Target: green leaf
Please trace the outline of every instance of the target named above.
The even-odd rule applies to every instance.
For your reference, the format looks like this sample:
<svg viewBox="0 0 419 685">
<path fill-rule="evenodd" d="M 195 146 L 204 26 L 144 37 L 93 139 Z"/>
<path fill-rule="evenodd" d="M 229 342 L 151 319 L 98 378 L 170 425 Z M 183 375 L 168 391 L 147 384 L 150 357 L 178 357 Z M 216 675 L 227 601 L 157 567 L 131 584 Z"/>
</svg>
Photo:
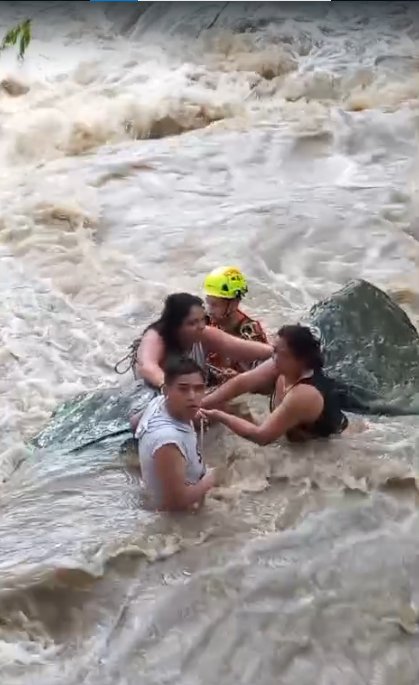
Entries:
<svg viewBox="0 0 419 685">
<path fill-rule="evenodd" d="M 26 51 L 31 41 L 32 34 L 31 27 L 31 19 L 26 19 L 21 23 L 10 29 L 9 30 L 4 37 L 0 45 L 0 52 L 10 47 L 18 46 L 18 59 L 23 60 Z"/>
</svg>

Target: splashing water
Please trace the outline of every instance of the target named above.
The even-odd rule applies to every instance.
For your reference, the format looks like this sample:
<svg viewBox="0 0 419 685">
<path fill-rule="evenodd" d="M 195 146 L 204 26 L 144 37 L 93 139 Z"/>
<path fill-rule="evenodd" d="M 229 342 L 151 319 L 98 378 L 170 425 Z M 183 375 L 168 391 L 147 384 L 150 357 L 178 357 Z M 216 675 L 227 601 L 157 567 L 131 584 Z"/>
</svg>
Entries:
<svg viewBox="0 0 419 685">
<path fill-rule="evenodd" d="M 176 289 L 199 291 L 204 273 L 220 262 L 239 262 L 252 284 L 247 305 L 272 331 L 280 322 L 298 320 L 311 304 L 354 278 L 366 278 L 397 297 L 416 323 L 419 311 L 416 186 L 417 156 L 419 21 L 413 3 L 162 3 L 108 8 L 84 2 L 2 3 L 1 30 L 29 16 L 33 19 L 33 41 L 22 65 L 10 50 L 0 60 L 0 360 L 1 372 L 0 665 L 6 683 L 132 685 L 136 683 L 250 683 L 296 685 L 357 685 L 363 683 L 417 685 L 419 672 L 416 630 L 419 584 L 417 493 L 419 426 L 415 418 L 354 420 L 350 434 L 325 446 L 257 448 L 217 428 L 205 447 L 210 463 L 230 462 L 228 481 L 199 516 L 160 517 L 143 510 L 135 455 L 120 454 L 117 440 L 82 454 L 29 450 L 26 442 L 43 426 L 59 403 L 83 391 L 120 382 L 112 367 L 130 341 L 154 317 L 167 293 Z M 254 400 L 250 406 L 255 416 L 266 412 L 265 401 Z"/>
</svg>

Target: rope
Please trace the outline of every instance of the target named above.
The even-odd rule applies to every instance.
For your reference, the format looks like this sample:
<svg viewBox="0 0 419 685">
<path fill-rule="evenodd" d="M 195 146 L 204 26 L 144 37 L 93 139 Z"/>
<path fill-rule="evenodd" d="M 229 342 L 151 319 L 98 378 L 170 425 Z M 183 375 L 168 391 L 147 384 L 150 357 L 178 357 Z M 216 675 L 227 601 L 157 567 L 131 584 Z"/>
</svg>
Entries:
<svg viewBox="0 0 419 685">
<path fill-rule="evenodd" d="M 133 342 L 129 347 L 129 350 L 127 354 L 115 364 L 114 368 L 115 372 L 119 375 L 123 375 L 129 371 L 130 369 L 133 370 L 136 362 L 136 357 L 141 338 L 136 338 Z M 124 370 L 120 370 L 121 365 L 129 359 L 129 363 Z"/>
<path fill-rule="evenodd" d="M 204 450 L 204 433 L 205 429 L 204 420 L 202 417 L 200 420 L 200 450 L 202 458 L 203 460 Z"/>
</svg>

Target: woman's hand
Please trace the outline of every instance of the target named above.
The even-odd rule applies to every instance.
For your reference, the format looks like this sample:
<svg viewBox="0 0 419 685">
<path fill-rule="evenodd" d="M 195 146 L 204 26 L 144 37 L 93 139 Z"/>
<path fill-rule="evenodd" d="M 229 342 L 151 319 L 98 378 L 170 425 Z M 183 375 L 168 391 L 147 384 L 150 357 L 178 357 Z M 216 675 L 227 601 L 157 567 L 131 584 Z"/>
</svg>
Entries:
<svg viewBox="0 0 419 685">
<path fill-rule="evenodd" d="M 205 409 L 201 408 L 198 413 L 198 416 L 207 422 L 212 423 L 221 422 L 223 413 L 219 410 L 215 409 Z"/>
<path fill-rule="evenodd" d="M 193 420 L 193 424 L 196 431 L 200 431 L 203 427 L 204 432 L 206 432 L 207 431 L 209 427 L 209 423 L 207 419 L 201 414 L 201 410 L 199 410 L 196 414 Z"/>
</svg>

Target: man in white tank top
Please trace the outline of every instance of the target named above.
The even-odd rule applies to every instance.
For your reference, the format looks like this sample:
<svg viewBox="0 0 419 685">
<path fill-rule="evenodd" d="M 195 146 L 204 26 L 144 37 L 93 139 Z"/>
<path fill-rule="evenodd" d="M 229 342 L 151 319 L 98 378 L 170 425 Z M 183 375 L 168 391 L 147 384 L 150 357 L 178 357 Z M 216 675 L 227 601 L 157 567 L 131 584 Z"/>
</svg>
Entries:
<svg viewBox="0 0 419 685">
<path fill-rule="evenodd" d="M 215 469 L 208 471 L 204 463 L 193 421 L 200 407 L 205 391 L 205 378 L 203 369 L 191 358 L 171 359 L 165 370 L 164 395 L 154 399 L 144 413 L 137 426 L 135 436 L 138 440 L 139 456 L 143 480 L 153 505 L 158 509 L 172 511 L 186 510 L 202 503 L 206 493 L 218 483 Z"/>
</svg>

